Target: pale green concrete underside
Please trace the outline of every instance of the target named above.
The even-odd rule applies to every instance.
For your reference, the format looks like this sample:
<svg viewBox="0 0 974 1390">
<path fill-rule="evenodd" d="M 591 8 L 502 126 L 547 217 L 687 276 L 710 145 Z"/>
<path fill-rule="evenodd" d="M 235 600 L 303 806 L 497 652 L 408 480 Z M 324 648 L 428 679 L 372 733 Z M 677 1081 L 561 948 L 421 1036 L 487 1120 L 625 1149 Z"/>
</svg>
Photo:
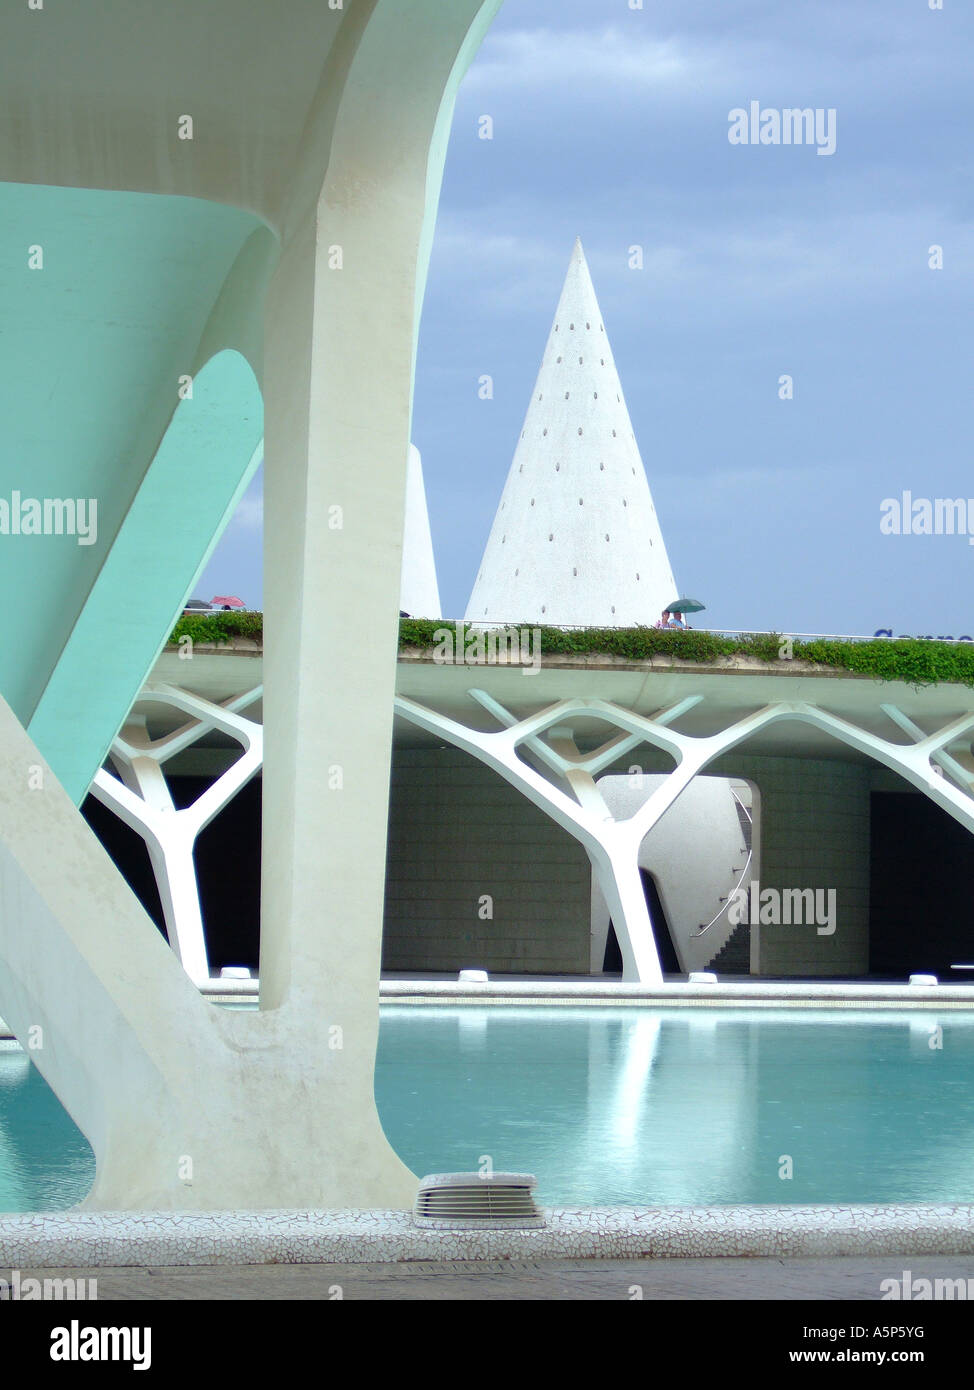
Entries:
<svg viewBox="0 0 974 1390">
<path fill-rule="evenodd" d="M 209 338 L 200 350 L 214 306 L 245 243 L 262 224 L 239 210 L 190 198 L 0 184 L 0 219 L 5 231 L 0 256 L 0 497 L 96 499 L 97 540 L 81 546 L 74 535 L 0 535 L 0 585 L 6 599 L 5 640 L 0 647 L 0 690 L 75 800 L 81 798 L 259 458 L 263 426 L 260 392 L 248 361 Z M 178 378 L 194 372 L 193 399 L 179 401 Z M 29 269 L 30 247 L 42 248 L 43 269 Z"/>
<path fill-rule="evenodd" d="M 252 368 L 260 370 L 264 291 L 277 254 L 274 236 L 255 214 L 196 197 L 0 183 L 0 421 L 0 497 L 97 500 L 97 540 L 81 546 L 73 535 L 0 535 L 0 583 L 7 600 L 5 641 L 0 648 L 0 691 L 70 794 L 79 804 L 261 456 L 263 401 Z M 501 1 L 493 0 L 476 16 L 446 84 L 430 147 L 416 291 L 417 329 L 456 88 Z M 184 374 L 195 374 L 193 400 L 179 402 L 176 384 Z M 40 247 L 44 268 L 30 268 L 31 249 Z"/>
</svg>

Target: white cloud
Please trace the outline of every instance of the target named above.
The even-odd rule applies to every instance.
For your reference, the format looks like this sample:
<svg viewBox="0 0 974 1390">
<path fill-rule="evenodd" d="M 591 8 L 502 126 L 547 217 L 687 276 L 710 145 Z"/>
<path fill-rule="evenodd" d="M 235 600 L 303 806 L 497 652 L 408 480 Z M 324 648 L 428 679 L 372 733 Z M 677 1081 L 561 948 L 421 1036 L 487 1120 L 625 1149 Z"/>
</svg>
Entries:
<svg viewBox="0 0 974 1390">
<path fill-rule="evenodd" d="M 830 21 L 797 27 L 791 18 L 749 32 L 746 24 L 724 26 L 718 22 L 695 33 L 649 33 L 648 16 L 631 24 L 567 28 L 495 28 L 489 32 L 462 85 L 462 95 L 510 91 L 541 94 L 556 86 L 562 111 L 571 115 L 571 102 L 579 92 L 600 97 L 608 111 L 636 103 L 640 94 L 670 98 L 678 88 L 679 99 L 695 106 L 723 92 L 736 106 L 758 96 L 772 105 L 842 105 L 845 112 L 878 99 L 885 107 L 889 91 L 902 87 L 936 97 L 948 84 L 966 83 L 969 59 L 963 42 L 945 46 L 933 27 L 895 26 L 892 16 L 854 15 L 846 3 L 836 7 Z"/>
<path fill-rule="evenodd" d="M 499 32 L 489 37 L 464 82 L 465 92 L 524 87 L 534 90 L 554 82 L 564 89 L 564 97 L 569 100 L 573 87 L 611 87 L 621 83 L 651 87 L 695 81 L 714 66 L 714 60 L 701 50 L 692 51 L 684 40 L 632 35 L 613 25 L 600 31 L 539 29 Z"/>
<path fill-rule="evenodd" d="M 960 223 L 948 208 L 919 202 L 896 212 L 876 207 L 841 212 L 797 200 L 793 211 L 773 210 L 771 196 L 756 197 L 752 225 L 743 226 L 741 208 L 735 203 L 727 214 L 705 216 L 692 198 L 665 222 L 644 221 L 642 273 L 628 269 L 628 238 L 608 219 L 596 218 L 582 206 L 577 219 L 593 228 L 584 246 L 601 305 L 616 323 L 618 315 L 644 311 L 644 281 L 656 302 L 705 303 L 746 304 L 751 312 L 766 304 L 816 305 L 823 292 L 833 295 L 841 289 L 851 303 L 887 302 L 894 297 L 908 298 L 926 290 L 931 273 L 927 263 L 928 247 L 934 240 L 949 247 L 952 268 L 957 274 L 974 262 L 974 230 Z M 513 308 L 553 311 L 571 253 L 570 235 L 553 241 L 547 236 L 485 233 L 478 213 L 442 215 L 437 231 L 431 284 L 454 283 L 468 303 L 480 300 L 487 318 L 507 317 Z M 520 203 L 510 198 L 510 225 L 530 226 L 538 220 L 533 194 Z M 685 238 L 677 245 L 673 233 L 677 217 L 684 222 Z"/>
</svg>

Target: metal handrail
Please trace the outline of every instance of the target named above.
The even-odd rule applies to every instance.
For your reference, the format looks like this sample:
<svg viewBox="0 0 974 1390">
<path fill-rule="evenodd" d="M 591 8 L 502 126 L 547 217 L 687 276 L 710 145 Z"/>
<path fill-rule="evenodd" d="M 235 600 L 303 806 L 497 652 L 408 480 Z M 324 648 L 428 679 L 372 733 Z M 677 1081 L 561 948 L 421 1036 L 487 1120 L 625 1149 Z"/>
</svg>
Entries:
<svg viewBox="0 0 974 1390">
<path fill-rule="evenodd" d="M 974 638 L 959 638 L 940 636 L 907 636 L 900 638 L 878 637 L 873 634 L 811 633 L 737 628 L 715 629 L 704 627 L 693 627 L 688 629 L 676 628 L 659 629 L 667 631 L 692 631 L 706 633 L 717 636 L 769 636 L 807 640 L 833 640 L 847 642 L 864 642 L 898 640 L 932 640 L 950 643 L 970 643 Z M 585 631 L 595 628 L 607 631 L 630 631 L 635 626 L 644 626 L 655 631 L 653 624 L 638 625 L 582 624 L 501 621 L 493 619 L 485 621 L 462 618 L 442 618 L 443 623 L 455 625 L 461 623 L 470 630 L 482 628 L 512 628 L 552 626 L 567 631 Z"/>
<path fill-rule="evenodd" d="M 863 642 L 901 640 L 925 640 L 938 641 L 956 644 L 960 643 L 969 644 L 974 638 L 963 637 L 959 638 L 940 636 L 907 636 L 900 638 L 879 637 L 875 635 L 860 635 L 829 633 L 778 632 L 773 630 L 723 629 L 707 629 L 701 628 L 692 630 L 708 632 L 719 636 L 748 636 L 755 635 L 806 640 L 830 640 L 848 642 Z"/>
<path fill-rule="evenodd" d="M 742 869 L 741 874 L 724 904 L 718 911 L 714 918 L 697 932 L 692 934 L 691 939 L 697 939 L 706 933 L 718 920 L 728 908 L 730 899 L 738 889 L 746 876 L 752 860 L 753 852 L 753 837 L 752 845 L 749 849 L 746 862 Z M 748 808 L 737 794 L 733 787 L 730 787 L 731 794 L 740 806 L 753 830 L 753 818 Z"/>
</svg>

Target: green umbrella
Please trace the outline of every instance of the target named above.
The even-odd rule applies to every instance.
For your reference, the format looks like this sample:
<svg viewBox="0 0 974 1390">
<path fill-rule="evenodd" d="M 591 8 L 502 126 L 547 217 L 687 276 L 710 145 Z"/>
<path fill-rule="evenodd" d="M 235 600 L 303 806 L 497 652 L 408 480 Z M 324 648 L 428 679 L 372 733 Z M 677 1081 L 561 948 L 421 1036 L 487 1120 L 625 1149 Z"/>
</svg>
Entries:
<svg viewBox="0 0 974 1390">
<path fill-rule="evenodd" d="M 665 610 L 674 613 L 691 613 L 705 610 L 705 605 L 694 599 L 686 598 L 679 598 L 679 599 L 667 605 Z"/>
</svg>

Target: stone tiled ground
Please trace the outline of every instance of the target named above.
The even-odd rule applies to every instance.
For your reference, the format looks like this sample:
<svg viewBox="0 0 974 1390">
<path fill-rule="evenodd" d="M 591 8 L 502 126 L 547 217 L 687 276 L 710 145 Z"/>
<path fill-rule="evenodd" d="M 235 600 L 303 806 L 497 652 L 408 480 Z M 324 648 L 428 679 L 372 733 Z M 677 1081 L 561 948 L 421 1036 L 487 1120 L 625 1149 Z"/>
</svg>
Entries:
<svg viewBox="0 0 974 1390">
<path fill-rule="evenodd" d="M 902 1257 L 887 1258 L 779 1259 L 714 1259 L 606 1261 L 407 1262 L 392 1264 L 347 1264 L 150 1268 L 24 1269 L 21 1276 L 97 1278 L 99 1301 L 293 1300 L 438 1301 L 500 1301 L 515 1300 L 628 1301 L 638 1288 L 644 1300 L 880 1300 L 882 1279 L 901 1279 L 906 1269 L 916 1278 L 967 1279 L 974 1291 L 974 1257 Z"/>
</svg>

